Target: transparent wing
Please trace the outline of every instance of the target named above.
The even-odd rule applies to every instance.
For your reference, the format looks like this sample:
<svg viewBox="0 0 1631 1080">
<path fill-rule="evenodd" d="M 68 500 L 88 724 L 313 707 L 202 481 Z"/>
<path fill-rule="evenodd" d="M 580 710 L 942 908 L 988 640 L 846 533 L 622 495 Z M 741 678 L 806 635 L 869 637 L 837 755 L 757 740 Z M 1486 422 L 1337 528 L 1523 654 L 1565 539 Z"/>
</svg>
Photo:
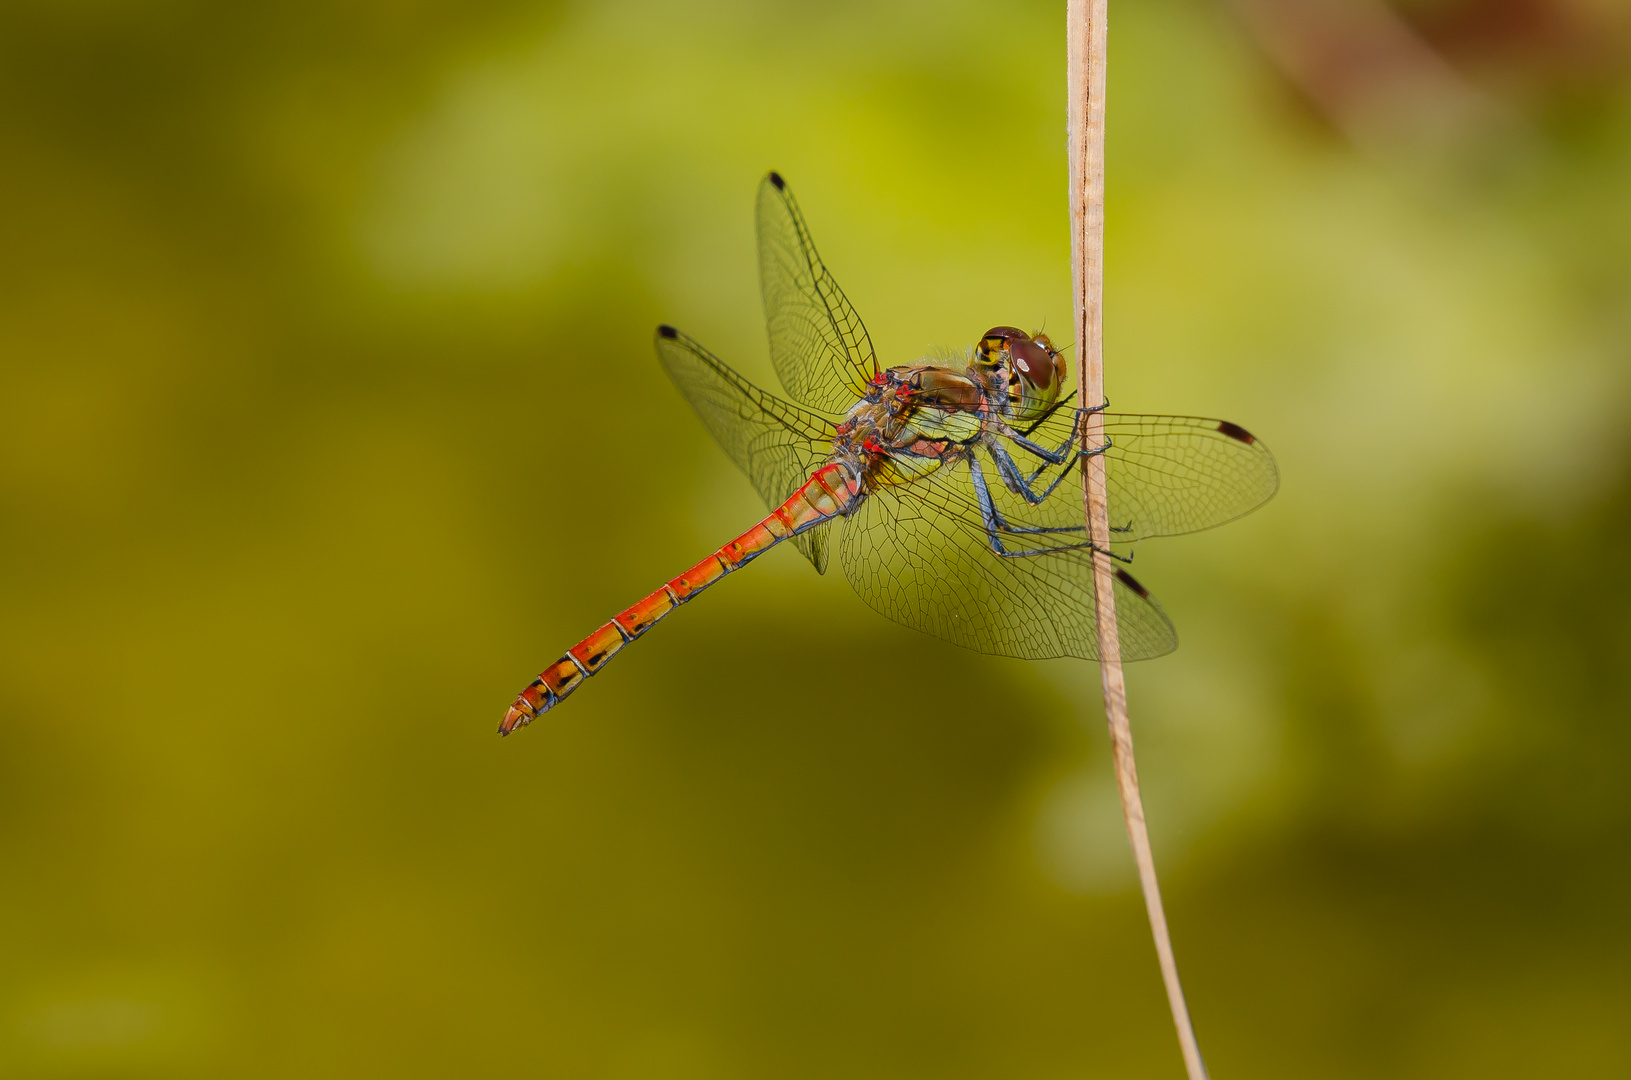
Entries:
<svg viewBox="0 0 1631 1080">
<path fill-rule="evenodd" d="M 788 395 L 809 406 L 842 415 L 863 395 L 866 384 L 878 371 L 874 349 L 863 323 L 819 257 L 793 195 L 780 175 L 772 171 L 760 183 L 756 211 L 761 281 L 772 363 Z"/>
<path fill-rule="evenodd" d="M 1023 658 L 1096 657 L 1096 610 L 1091 557 L 1077 524 L 1075 534 L 1048 530 L 1019 498 L 991 483 L 991 462 L 977 463 L 1003 527 L 994 528 L 977 494 L 969 462 L 963 459 L 919 478 L 879 488 L 845 521 L 839 552 L 848 580 L 866 603 L 891 619 L 974 650 Z M 1117 616 L 1124 660 L 1148 659 L 1174 650 L 1177 633 L 1161 608 L 1126 570 L 1116 569 Z M 1014 556 L 1005 558 L 993 549 L 992 537 Z M 1080 488 L 1074 493 L 1077 513 L 1081 515 Z"/>
<path fill-rule="evenodd" d="M 1104 429 L 1112 444 L 1106 455 L 1110 521 L 1115 542 L 1195 532 L 1223 524 L 1251 512 L 1272 497 L 1279 485 L 1274 455 L 1253 434 L 1232 423 L 1209 418 L 1106 413 Z M 1082 513 L 1079 478 L 1065 479 L 1050 498 L 1032 512 L 1050 525 L 1081 524 Z M 1028 439 L 1052 450 L 1064 446 L 1076 421 L 1074 408 L 1060 407 L 1032 431 Z M 1049 467 L 1014 444 L 1003 442 L 1027 476 L 1036 473 L 1039 491 L 1059 477 L 1060 467 Z M 1074 460 L 1062 468 L 1074 472 Z"/>
<path fill-rule="evenodd" d="M 769 508 L 780 506 L 830 456 L 834 434 L 832 421 L 760 390 L 689 337 L 668 326 L 659 327 L 655 340 L 657 353 L 665 370 L 733 462 L 744 472 Z M 793 538 L 793 542 L 821 573 L 826 572 L 829 529 L 818 527 Z"/>
</svg>

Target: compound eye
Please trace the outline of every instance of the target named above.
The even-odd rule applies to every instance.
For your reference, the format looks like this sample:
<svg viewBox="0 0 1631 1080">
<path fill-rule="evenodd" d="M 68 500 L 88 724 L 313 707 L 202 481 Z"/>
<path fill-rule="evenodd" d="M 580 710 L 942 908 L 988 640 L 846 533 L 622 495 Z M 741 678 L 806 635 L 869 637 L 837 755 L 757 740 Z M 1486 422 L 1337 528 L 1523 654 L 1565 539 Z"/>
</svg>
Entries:
<svg viewBox="0 0 1631 1080">
<path fill-rule="evenodd" d="M 1055 353 L 1045 344 L 1039 343 L 1026 336 L 1024 340 L 1012 342 L 1010 346 L 1013 362 L 1021 377 L 1034 386 L 1043 387 L 1051 386 L 1056 378 Z"/>
</svg>

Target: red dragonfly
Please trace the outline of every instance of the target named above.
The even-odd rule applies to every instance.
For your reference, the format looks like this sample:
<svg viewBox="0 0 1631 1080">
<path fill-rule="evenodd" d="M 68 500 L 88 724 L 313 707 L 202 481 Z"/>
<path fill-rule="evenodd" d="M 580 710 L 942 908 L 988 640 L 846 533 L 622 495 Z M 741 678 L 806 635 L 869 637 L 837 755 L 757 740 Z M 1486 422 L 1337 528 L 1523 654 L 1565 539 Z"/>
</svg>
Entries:
<svg viewBox="0 0 1631 1080">
<path fill-rule="evenodd" d="M 981 336 L 961 368 L 923 362 L 880 368 L 865 326 L 822 261 L 786 181 L 773 171 L 759 184 L 757 222 L 761 283 L 773 365 L 791 402 L 761 390 L 683 333 L 666 324 L 656 330 L 656 353 L 671 379 L 772 511 L 763 520 L 586 637 L 545 670 L 514 700 L 498 729 L 506 735 L 554 707 L 670 612 L 786 539 L 824 573 L 835 541 L 847 579 L 863 600 L 890 619 L 975 650 L 1024 658 L 1096 657 L 1092 544 L 1085 530 L 1077 464 L 1088 455 L 1106 457 L 1113 558 L 1129 563 L 1125 546 L 1145 538 L 1199 531 L 1244 515 L 1270 499 L 1279 482 L 1273 456 L 1250 432 L 1231 422 L 1205 418 L 1106 414 L 1104 446 L 1078 447 L 1080 411 L 1063 392 L 1066 365 L 1048 337 L 998 325 Z M 1119 564 L 1115 572 L 1121 649 L 1128 661 L 1160 656 L 1178 644 L 1171 621 L 1146 589 Z"/>
</svg>

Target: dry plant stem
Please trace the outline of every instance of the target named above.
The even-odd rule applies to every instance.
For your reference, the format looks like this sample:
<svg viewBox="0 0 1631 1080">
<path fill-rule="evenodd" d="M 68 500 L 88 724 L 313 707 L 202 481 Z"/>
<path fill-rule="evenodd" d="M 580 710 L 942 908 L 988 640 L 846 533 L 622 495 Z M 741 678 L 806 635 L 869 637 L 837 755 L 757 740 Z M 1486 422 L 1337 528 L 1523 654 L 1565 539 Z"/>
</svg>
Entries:
<svg viewBox="0 0 1631 1080">
<path fill-rule="evenodd" d="M 1107 46 L 1107 0 L 1067 0 L 1069 142 L 1072 250 L 1078 354 L 1078 381 L 1083 405 L 1103 401 L 1102 321 L 1105 99 Z M 1105 707 L 1121 801 L 1172 1014 L 1190 1080 L 1206 1080 L 1207 1075 L 1189 1017 L 1168 932 L 1140 794 L 1128 715 L 1114 599 L 1114 570 L 1108 555 L 1094 554 L 1098 646 Z M 1098 455 L 1082 459 L 1084 506 L 1089 533 L 1096 545 L 1107 548 L 1109 541 L 1105 458 Z M 1103 413 L 1094 411 L 1083 415 L 1082 446 L 1103 444 Z"/>
</svg>

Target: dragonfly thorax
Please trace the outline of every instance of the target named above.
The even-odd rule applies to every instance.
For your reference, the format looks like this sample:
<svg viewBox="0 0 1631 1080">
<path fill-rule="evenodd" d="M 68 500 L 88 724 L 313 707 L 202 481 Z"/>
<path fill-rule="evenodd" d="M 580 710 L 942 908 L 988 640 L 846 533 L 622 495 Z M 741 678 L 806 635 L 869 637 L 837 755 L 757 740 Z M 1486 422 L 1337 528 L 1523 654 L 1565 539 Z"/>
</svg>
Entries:
<svg viewBox="0 0 1631 1080">
<path fill-rule="evenodd" d="M 994 420 L 1002 431 L 1009 425 L 1028 424 L 1045 416 L 1057 405 L 1065 367 L 1046 335 L 1031 336 L 1013 327 L 995 327 L 983 336 L 964 371 L 928 363 L 900 365 L 879 372 L 868 382 L 865 394 L 837 428 L 832 460 L 846 462 L 875 482 L 888 482 L 884 476 L 918 472 L 918 463 L 931 469 L 980 439 Z"/>
<path fill-rule="evenodd" d="M 982 387 L 965 374 L 940 366 L 920 364 L 899 366 L 882 371 L 836 429 L 831 461 L 846 463 L 864 477 L 867 488 L 885 485 L 915 472 L 932 470 L 950 455 L 981 436 L 987 405 Z"/>
</svg>

